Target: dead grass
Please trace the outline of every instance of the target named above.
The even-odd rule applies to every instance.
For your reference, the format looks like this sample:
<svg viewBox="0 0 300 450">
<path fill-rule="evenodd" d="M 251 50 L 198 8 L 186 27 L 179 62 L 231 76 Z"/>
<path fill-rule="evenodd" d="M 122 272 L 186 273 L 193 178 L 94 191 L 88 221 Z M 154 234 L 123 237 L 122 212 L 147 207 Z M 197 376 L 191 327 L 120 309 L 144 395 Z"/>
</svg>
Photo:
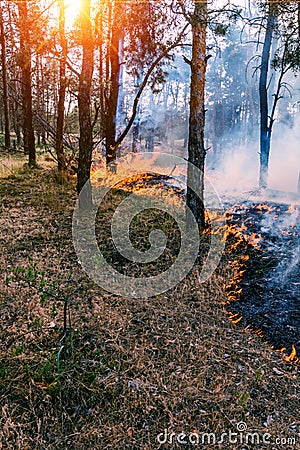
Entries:
<svg viewBox="0 0 300 450">
<path fill-rule="evenodd" d="M 8 176 L 10 176 L 14 174 L 15 170 L 22 169 L 20 168 L 24 165 L 24 161 L 23 157 L 16 158 L 16 156 L 11 156 L 8 154 L 0 157 L 0 178 L 4 178 Z"/>
<path fill-rule="evenodd" d="M 15 176 L 16 171 L 22 171 L 22 169 L 26 169 L 27 163 L 27 158 L 25 158 L 22 152 L 5 152 L 0 155 L 0 179 L 12 176 Z M 37 164 L 41 167 L 50 169 L 55 167 L 55 162 L 53 158 L 49 157 L 48 153 L 37 153 Z"/>
<path fill-rule="evenodd" d="M 1 264 L 2 270 L 0 290 L 1 326 L 0 371 L 0 398 L 2 411 L 0 419 L 0 449 L 77 449 L 146 450 L 164 448 L 196 448 L 191 444 L 168 443 L 160 445 L 156 436 L 167 428 L 169 433 L 216 433 L 218 441 L 223 432 L 236 432 L 236 423 L 244 421 L 249 432 L 270 433 L 272 443 L 249 444 L 229 442 L 227 437 L 222 443 L 200 444 L 199 448 L 239 449 L 244 448 L 277 449 L 299 448 L 299 367 L 283 361 L 281 356 L 270 351 L 257 336 L 236 327 L 228 321 L 226 311 L 220 302 L 225 300 L 224 286 L 231 274 L 226 268 L 226 257 L 217 271 L 207 283 L 198 285 L 199 268 L 195 268 L 188 277 L 171 291 L 151 299 L 132 300 L 111 295 L 93 284 L 82 271 L 73 249 L 71 235 L 71 219 L 76 196 L 73 184 L 60 186 L 50 171 L 23 171 L 0 181 L 1 209 Z M 68 331 L 63 338 L 63 307 L 65 300 L 69 307 Z M 276 439 L 293 438 L 297 444 L 275 443 Z"/>
</svg>

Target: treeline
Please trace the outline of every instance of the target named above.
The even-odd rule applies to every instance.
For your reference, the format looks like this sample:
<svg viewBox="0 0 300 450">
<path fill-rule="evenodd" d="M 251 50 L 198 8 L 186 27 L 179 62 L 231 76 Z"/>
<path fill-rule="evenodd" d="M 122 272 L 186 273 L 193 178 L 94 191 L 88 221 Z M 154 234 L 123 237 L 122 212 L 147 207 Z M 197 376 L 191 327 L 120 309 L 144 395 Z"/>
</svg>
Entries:
<svg viewBox="0 0 300 450">
<path fill-rule="evenodd" d="M 260 130 L 261 185 L 266 186 L 272 129 L 277 116 L 279 99 L 295 95 L 286 77 L 300 68 L 299 48 L 300 16 L 299 1 L 249 2 L 247 9 L 229 4 L 171 0 L 121 1 L 81 0 L 77 18 L 71 13 L 77 2 L 64 0 L 11 0 L 0 2 L 1 73 L 2 77 L 0 126 L 4 133 L 3 146 L 8 149 L 13 147 L 24 148 L 31 167 L 36 165 L 36 145 L 49 145 L 55 155 L 60 173 L 65 172 L 72 156 L 76 155 L 78 166 L 78 193 L 89 178 L 93 150 L 101 148 L 108 165 L 114 162 L 124 140 L 130 133 L 131 141 L 129 150 L 138 151 L 142 134 L 145 139 L 146 150 L 153 151 L 155 136 L 163 143 L 168 140 L 173 143 L 175 137 L 182 138 L 188 150 L 189 160 L 203 171 L 207 146 L 212 147 L 215 159 L 219 157 L 225 144 L 236 131 L 247 140 L 256 130 Z M 205 115 L 206 119 L 206 139 L 204 139 Z"/>
<path fill-rule="evenodd" d="M 2 90 L 1 127 L 3 131 L 7 124 L 5 147 L 12 146 L 9 135 L 12 131 L 17 146 L 25 145 L 28 152 L 28 145 L 22 142 L 25 130 L 29 127 L 24 123 L 25 115 L 30 122 L 30 103 L 32 107 L 32 121 L 38 145 L 47 143 L 47 139 L 62 139 L 64 147 L 72 147 L 72 142 L 69 135 L 79 133 L 79 103 L 83 87 L 90 77 L 91 83 L 89 106 L 91 113 L 91 122 L 96 142 L 104 140 L 106 147 L 107 161 L 114 159 L 117 139 L 117 121 L 126 125 L 130 108 L 134 107 L 134 100 L 140 97 L 144 86 L 161 84 L 164 78 L 163 59 L 171 57 L 171 51 L 179 45 L 184 35 L 183 29 L 185 24 L 179 24 L 178 18 L 168 10 L 163 2 L 122 2 L 118 1 L 96 2 L 82 1 L 78 17 L 73 17 L 74 22 L 68 21 L 68 12 L 73 5 L 66 1 L 26 0 L 28 1 L 2 1 L 0 11 L 2 71 Z M 125 78 L 124 71 L 130 83 L 131 105 L 125 105 L 122 93 Z M 57 143 L 55 148 L 61 148 L 61 144 Z"/>
</svg>

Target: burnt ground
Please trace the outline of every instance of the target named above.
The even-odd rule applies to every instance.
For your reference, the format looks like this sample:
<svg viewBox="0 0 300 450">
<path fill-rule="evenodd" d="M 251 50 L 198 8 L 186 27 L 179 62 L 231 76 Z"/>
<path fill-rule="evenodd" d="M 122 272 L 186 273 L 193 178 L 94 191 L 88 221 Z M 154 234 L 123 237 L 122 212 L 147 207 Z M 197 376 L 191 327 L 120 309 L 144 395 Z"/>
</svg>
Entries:
<svg viewBox="0 0 300 450">
<path fill-rule="evenodd" d="M 293 345 L 300 351 L 300 251 L 300 222 L 299 207 L 279 202 L 280 197 L 278 193 L 278 201 L 265 203 L 247 203 L 230 206 L 227 211 L 227 228 L 233 226 L 238 232 L 235 236 L 234 247 L 242 235 L 242 245 L 237 246 L 238 251 L 236 255 L 237 261 L 246 252 L 250 258 L 241 262 L 240 270 L 245 270 L 241 280 L 235 287 L 236 293 L 242 289 L 241 293 L 234 295 L 234 301 L 230 301 L 228 309 L 235 319 L 243 326 L 258 332 L 261 337 L 275 349 L 284 349 L 287 354 L 291 354 Z M 168 189 L 181 196 L 185 194 L 183 190 L 171 184 L 171 177 L 146 173 L 126 181 L 126 189 L 142 189 L 146 186 L 155 188 L 160 187 Z M 276 199 L 276 191 L 270 191 L 270 195 Z"/>
<path fill-rule="evenodd" d="M 291 353 L 293 345 L 300 350 L 300 265 L 299 261 L 300 251 L 299 243 L 300 227 L 299 210 L 295 207 L 282 204 L 268 203 L 269 204 L 236 205 L 229 210 L 229 223 L 243 235 L 252 236 L 255 245 L 247 244 L 250 259 L 242 262 L 241 270 L 245 270 L 238 284 L 242 290 L 237 299 L 233 298 L 228 307 L 243 326 L 249 326 L 260 333 L 266 341 L 277 349 L 286 348 L 287 352 Z"/>
</svg>

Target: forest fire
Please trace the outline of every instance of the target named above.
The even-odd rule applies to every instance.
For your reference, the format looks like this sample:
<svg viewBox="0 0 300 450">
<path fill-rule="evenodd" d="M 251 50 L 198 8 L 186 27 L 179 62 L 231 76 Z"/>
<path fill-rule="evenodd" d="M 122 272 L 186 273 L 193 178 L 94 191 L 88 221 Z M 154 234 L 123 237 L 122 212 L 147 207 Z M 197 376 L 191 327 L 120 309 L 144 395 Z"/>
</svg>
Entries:
<svg viewBox="0 0 300 450">
<path fill-rule="evenodd" d="M 207 230 L 207 233 L 223 232 L 223 240 L 227 242 L 227 253 L 233 273 L 231 280 L 226 286 L 227 300 L 221 303 L 227 308 L 229 320 L 234 324 L 242 325 L 246 329 L 259 336 L 272 350 L 282 353 L 284 359 L 289 362 L 300 363 L 297 352 L 300 346 L 300 338 L 299 333 L 300 325 L 299 298 L 299 266 L 298 262 L 299 214 L 298 206 L 274 203 L 263 202 L 258 204 L 244 203 L 229 207 L 225 215 L 227 224 L 220 223 L 218 229 Z M 165 175 L 156 176 L 150 172 L 146 171 L 141 174 L 127 177 L 121 182 L 115 184 L 115 188 L 127 191 L 138 191 L 149 187 L 162 188 L 173 192 L 178 196 L 184 195 L 184 189 L 171 185 L 169 177 Z M 217 224 L 222 221 L 219 215 L 206 212 L 206 220 Z"/>
<path fill-rule="evenodd" d="M 0 449 L 144 449 L 204 446 L 231 449 L 257 445 L 261 448 L 300 448 L 299 396 L 300 334 L 299 234 L 300 184 L 299 148 L 300 124 L 300 1 L 114 0 L 0 0 L 0 264 Z"/>
<path fill-rule="evenodd" d="M 232 280 L 226 287 L 228 301 L 224 302 L 228 310 L 229 319 L 235 324 L 241 323 L 245 328 L 260 336 L 271 349 L 283 354 L 283 359 L 299 364 L 300 360 L 297 356 L 297 350 L 300 346 L 299 271 L 299 209 L 294 205 L 260 203 L 262 204 L 253 204 L 235 205 L 227 211 L 227 225 L 225 231 L 228 247 L 228 253 L 235 258 L 229 262 L 233 272 Z"/>
</svg>

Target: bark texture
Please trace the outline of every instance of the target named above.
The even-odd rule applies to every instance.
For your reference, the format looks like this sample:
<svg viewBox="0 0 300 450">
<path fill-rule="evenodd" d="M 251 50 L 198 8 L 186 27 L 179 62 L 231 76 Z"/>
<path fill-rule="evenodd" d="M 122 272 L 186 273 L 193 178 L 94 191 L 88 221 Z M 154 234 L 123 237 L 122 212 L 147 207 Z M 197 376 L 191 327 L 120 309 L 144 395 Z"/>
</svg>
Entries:
<svg viewBox="0 0 300 450">
<path fill-rule="evenodd" d="M 263 46 L 262 53 L 260 73 L 259 86 L 260 110 L 260 163 L 259 186 L 262 187 L 267 187 L 268 177 L 268 172 L 272 124 L 269 125 L 268 89 L 268 78 L 270 54 L 275 22 L 275 8 L 269 5 L 267 24 Z"/>
<path fill-rule="evenodd" d="M 94 60 L 94 47 L 90 14 L 90 0 L 82 0 L 80 17 L 81 29 L 82 47 L 83 51 L 81 73 L 80 72 L 78 99 L 79 119 L 80 132 L 79 147 L 78 169 L 77 178 L 77 190 L 78 195 L 87 182 L 86 188 L 84 194 L 80 196 L 79 207 L 83 209 L 88 209 L 92 207 L 92 197 L 90 181 L 90 172 L 93 144 L 91 114 L 91 88 Z"/>
<path fill-rule="evenodd" d="M 29 166 L 36 166 L 36 160 L 35 141 L 33 125 L 32 94 L 31 63 L 31 56 L 30 33 L 29 35 L 30 25 L 28 15 L 28 7 L 27 0 L 23 0 L 22 2 L 18 2 L 19 23 L 20 39 L 20 49 L 19 62 L 21 69 L 21 81 L 22 103 L 22 119 L 24 143 L 24 152 L 29 155 Z"/>
<path fill-rule="evenodd" d="M 188 150 L 188 159 L 189 163 L 188 174 L 188 186 L 191 184 L 196 187 L 195 192 L 189 186 L 187 189 L 187 205 L 192 212 L 201 230 L 205 227 L 205 218 L 203 197 L 204 193 L 204 166 L 206 153 L 204 139 L 205 115 L 205 82 L 207 61 L 206 58 L 206 38 L 207 16 L 207 1 L 199 2 L 195 2 L 195 7 L 193 15 L 191 19 L 192 29 L 192 49 L 191 72 L 190 101 L 189 131 Z M 193 166 L 200 170 L 200 177 L 198 170 L 194 170 Z"/>
<path fill-rule="evenodd" d="M 107 165 L 116 160 L 117 149 L 116 140 L 116 122 L 120 82 L 120 50 L 123 46 L 122 42 L 124 38 L 124 32 L 121 21 L 122 16 L 124 9 L 124 3 L 115 0 L 114 7 L 111 40 L 109 51 L 110 75 L 110 87 L 109 96 L 107 104 L 107 110 L 105 122 L 106 148 L 106 161 Z"/>
<path fill-rule="evenodd" d="M 8 86 L 7 72 L 6 55 L 6 42 L 4 24 L 2 11 L 2 7 L 0 4 L 0 30 L 1 52 L 2 78 L 3 88 L 3 98 L 4 118 L 5 140 L 5 146 L 8 150 L 10 147 L 10 132 L 9 109 Z"/>
<path fill-rule="evenodd" d="M 56 152 L 58 163 L 58 168 L 59 172 L 64 172 L 66 168 L 65 157 L 63 149 L 64 116 L 65 105 L 66 83 L 66 63 L 68 48 L 67 40 L 65 34 L 65 0 L 59 0 L 59 8 L 60 12 L 59 23 L 59 33 L 60 39 L 61 53 L 59 67 L 59 91 L 58 95 L 57 118 L 56 143 Z"/>
</svg>

